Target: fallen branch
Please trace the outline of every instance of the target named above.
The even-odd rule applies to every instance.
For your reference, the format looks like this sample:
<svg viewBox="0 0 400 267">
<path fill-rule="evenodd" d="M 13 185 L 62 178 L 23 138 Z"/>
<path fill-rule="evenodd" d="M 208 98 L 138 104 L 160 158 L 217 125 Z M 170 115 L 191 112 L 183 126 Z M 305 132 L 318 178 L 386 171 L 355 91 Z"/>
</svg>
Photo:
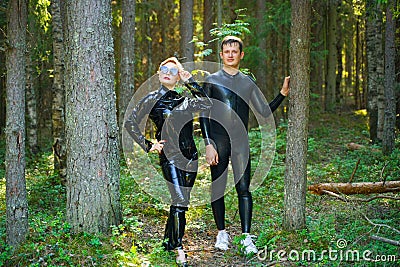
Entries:
<svg viewBox="0 0 400 267">
<path fill-rule="evenodd" d="M 400 197 L 396 197 L 381 195 L 376 196 L 365 199 L 361 198 L 351 198 L 347 197 L 344 195 L 342 196 L 338 194 L 326 190 L 322 190 L 322 193 L 335 197 L 345 202 L 351 201 L 352 202 L 369 202 L 376 199 L 385 199 L 400 200 Z"/>
<path fill-rule="evenodd" d="M 388 228 L 397 233 L 400 234 L 400 230 L 397 229 L 385 224 L 378 224 L 371 221 L 367 216 L 363 214 L 363 216 L 367 221 L 367 222 L 376 227 L 384 227 Z"/>
<path fill-rule="evenodd" d="M 373 235 L 370 235 L 371 239 L 387 243 L 392 245 L 399 246 L 400 246 L 400 241 L 398 241 L 382 237 Z"/>
<path fill-rule="evenodd" d="M 400 192 L 400 181 L 388 181 L 384 182 L 372 182 L 350 183 L 326 183 L 316 184 L 308 186 L 308 190 L 315 194 L 322 195 L 324 191 L 329 191 L 335 193 L 339 193 L 347 195 L 358 194 L 368 194 L 379 193 L 396 192 Z"/>
</svg>

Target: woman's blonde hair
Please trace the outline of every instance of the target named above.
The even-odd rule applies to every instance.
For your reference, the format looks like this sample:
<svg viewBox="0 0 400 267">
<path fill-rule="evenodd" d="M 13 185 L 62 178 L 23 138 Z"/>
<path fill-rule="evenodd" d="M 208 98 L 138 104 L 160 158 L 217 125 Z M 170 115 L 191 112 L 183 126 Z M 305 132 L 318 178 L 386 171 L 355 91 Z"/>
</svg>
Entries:
<svg viewBox="0 0 400 267">
<path fill-rule="evenodd" d="M 183 66 L 182 65 L 176 57 L 170 57 L 161 62 L 160 66 L 159 64 L 159 70 L 160 68 L 160 67 L 168 63 L 168 62 L 172 62 L 172 63 L 176 64 L 180 72 L 181 71 L 183 70 Z"/>
</svg>

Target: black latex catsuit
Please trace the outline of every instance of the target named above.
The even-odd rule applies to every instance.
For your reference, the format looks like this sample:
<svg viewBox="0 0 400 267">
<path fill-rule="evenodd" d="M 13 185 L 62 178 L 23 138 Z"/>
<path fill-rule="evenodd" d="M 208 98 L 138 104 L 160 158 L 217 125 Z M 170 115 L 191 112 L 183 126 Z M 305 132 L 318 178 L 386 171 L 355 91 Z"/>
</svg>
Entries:
<svg viewBox="0 0 400 267">
<path fill-rule="evenodd" d="M 280 93 L 268 106 L 263 100 L 263 95 L 254 82 L 246 75 L 240 72 L 234 75 L 229 74 L 223 70 L 217 72 L 208 76 L 204 88 L 205 92 L 213 102 L 213 107 L 202 114 L 200 121 L 203 135 L 205 138 L 206 145 L 213 144 L 218 153 L 219 164 L 211 166 L 212 186 L 212 208 L 214 217 L 218 230 L 225 230 L 225 222 L 224 218 L 225 214 L 224 193 L 227 181 L 229 158 L 231 159 L 235 183 L 235 187 L 238 195 L 239 209 L 242 233 L 250 233 L 252 214 L 252 196 L 249 190 L 250 182 L 250 162 L 248 138 L 247 131 L 249 116 L 249 102 L 253 106 L 255 111 L 266 118 L 281 104 L 285 97 Z M 246 129 L 241 132 L 238 131 L 241 129 Z"/>
<path fill-rule="evenodd" d="M 165 228 L 164 245 L 167 250 L 171 250 L 177 248 L 182 248 L 182 240 L 186 223 L 185 214 L 188 208 L 191 188 L 193 187 L 197 173 L 197 162 L 198 156 L 197 151 L 193 137 L 193 112 L 207 109 L 211 107 L 211 102 L 202 89 L 192 78 L 184 85 L 189 88 L 193 97 L 186 97 L 179 94 L 176 91 L 170 90 L 163 86 L 157 91 L 149 94 L 141 100 L 125 122 L 125 127 L 132 138 L 147 152 L 152 148 L 153 143 L 145 138 L 138 126 L 147 114 L 153 122 L 156 129 L 156 137 L 157 141 L 166 140 L 162 151 L 159 155 L 159 160 L 163 175 L 167 182 L 171 197 L 172 202 L 170 208 L 169 216 Z"/>
</svg>

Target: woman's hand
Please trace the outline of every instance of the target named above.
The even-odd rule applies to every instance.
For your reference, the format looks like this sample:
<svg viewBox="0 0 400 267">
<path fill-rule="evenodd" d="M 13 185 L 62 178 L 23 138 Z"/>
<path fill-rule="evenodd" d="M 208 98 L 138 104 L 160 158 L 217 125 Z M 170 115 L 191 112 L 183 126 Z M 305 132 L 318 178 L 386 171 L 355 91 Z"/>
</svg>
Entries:
<svg viewBox="0 0 400 267">
<path fill-rule="evenodd" d="M 164 146 L 164 142 L 165 144 L 166 140 L 161 140 L 156 143 L 154 143 L 149 151 L 149 152 L 156 151 L 157 151 L 159 155 L 161 153 Z"/>
<path fill-rule="evenodd" d="M 183 82 L 187 82 L 192 76 L 191 73 L 185 70 L 181 70 L 179 73 L 180 77 L 181 78 Z"/>
<path fill-rule="evenodd" d="M 210 144 L 206 146 L 206 159 L 207 163 L 211 166 L 216 165 L 218 164 L 219 160 L 218 152 L 217 152 L 212 144 Z"/>
</svg>

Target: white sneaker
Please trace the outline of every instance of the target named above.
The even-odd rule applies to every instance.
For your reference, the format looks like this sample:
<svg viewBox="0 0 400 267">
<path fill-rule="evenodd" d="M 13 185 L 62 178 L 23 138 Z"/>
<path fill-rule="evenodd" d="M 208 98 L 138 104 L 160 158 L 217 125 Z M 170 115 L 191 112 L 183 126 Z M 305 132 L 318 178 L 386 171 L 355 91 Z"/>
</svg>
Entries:
<svg viewBox="0 0 400 267">
<path fill-rule="evenodd" d="M 222 250 L 224 250 L 224 251 L 229 249 L 230 239 L 230 238 L 227 232 L 225 231 L 219 231 L 217 236 L 216 239 L 215 248 Z"/>
<path fill-rule="evenodd" d="M 240 241 L 240 242 L 242 246 L 243 246 L 242 251 L 245 255 L 247 255 L 251 253 L 257 254 L 258 253 L 258 249 L 257 248 L 254 244 L 252 238 L 256 236 L 248 234 L 247 234 L 245 234 L 246 238 Z"/>
</svg>

